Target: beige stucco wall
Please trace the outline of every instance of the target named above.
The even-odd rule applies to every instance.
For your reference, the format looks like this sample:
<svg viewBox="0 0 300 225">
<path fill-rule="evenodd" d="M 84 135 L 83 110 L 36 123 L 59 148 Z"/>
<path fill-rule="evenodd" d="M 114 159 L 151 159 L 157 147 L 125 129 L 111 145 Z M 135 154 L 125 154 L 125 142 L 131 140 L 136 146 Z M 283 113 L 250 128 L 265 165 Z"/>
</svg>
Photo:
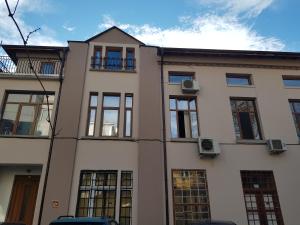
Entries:
<svg viewBox="0 0 300 225">
<path fill-rule="evenodd" d="M 300 179 L 292 175 L 298 170 L 300 154 L 300 147 L 288 100 L 293 99 L 300 99 L 300 88 L 285 88 L 282 81 L 282 75 L 300 75 L 300 71 L 292 70 L 257 68 L 220 67 L 189 65 L 164 65 L 164 79 L 168 82 L 168 71 L 174 71 L 195 72 L 195 78 L 200 86 L 200 91 L 193 96 L 197 96 L 198 117 L 200 136 L 216 139 L 221 145 L 221 155 L 214 159 L 199 159 L 197 143 L 181 142 L 171 142 L 170 135 L 169 95 L 182 95 L 180 85 L 171 85 L 166 82 L 165 86 L 166 116 L 168 160 L 169 192 L 170 214 L 171 224 L 173 224 L 173 202 L 171 176 L 171 169 L 205 169 L 207 173 L 208 188 L 210 200 L 211 215 L 213 219 L 233 220 L 238 224 L 247 224 L 247 220 L 240 174 L 240 170 L 273 170 L 285 225 L 296 225 L 300 206 L 300 198 L 296 196 L 300 185 Z M 229 97 L 254 97 L 256 100 L 263 139 L 281 139 L 288 144 L 288 151 L 279 155 L 270 155 L 267 151 L 267 146 L 263 143 L 255 143 L 237 144 L 234 131 Z M 249 87 L 228 86 L 226 82 L 226 73 L 233 73 L 252 74 L 253 85 Z M 283 65 L 296 65 L 294 63 L 279 61 L 249 60 L 249 63 Z M 230 63 L 238 63 L 242 61 L 230 59 Z M 197 58 L 198 63 L 209 60 Z M 183 62 L 187 59 L 179 59 Z M 224 62 L 217 59 L 218 62 Z"/>
<path fill-rule="evenodd" d="M 82 140 L 78 142 L 76 157 L 76 161 L 73 173 L 73 177 L 70 202 L 69 213 L 71 215 L 75 215 L 76 211 L 78 192 L 79 185 L 80 175 L 81 170 L 118 170 L 118 181 L 120 180 L 120 171 L 133 171 L 133 209 L 132 207 L 133 224 L 137 224 L 137 191 L 138 179 L 137 150 L 137 145 L 135 142 L 125 141 L 112 141 L 108 140 L 104 141 L 98 140 Z M 119 195 L 119 191 L 120 183 L 118 182 L 117 197 L 116 202 L 115 215 L 115 219 L 118 220 L 119 218 L 119 206 L 120 202 Z"/>
<path fill-rule="evenodd" d="M 122 44 L 118 44 L 101 38 L 89 42 L 88 54 L 85 72 L 85 77 L 80 115 L 78 134 L 78 139 L 76 149 L 75 162 L 73 174 L 71 192 L 69 204 L 69 214 L 75 215 L 76 211 L 80 174 L 81 170 L 118 170 L 118 183 L 120 180 L 120 172 L 128 170 L 133 171 L 133 209 L 132 207 L 133 224 L 137 224 L 137 216 L 138 168 L 138 144 L 135 140 L 138 136 L 139 92 L 139 88 L 138 84 L 139 80 L 139 49 L 138 44 L 131 42 L 128 44 L 125 37 L 125 43 L 119 40 Z M 106 46 L 113 47 L 123 47 L 123 58 L 125 58 L 126 48 L 135 48 L 136 68 L 135 72 L 127 72 L 97 71 L 90 70 L 91 60 L 94 50 L 94 46 L 101 46 L 104 54 Z M 100 138 L 101 134 L 100 130 L 103 93 L 121 93 L 120 101 L 119 130 L 119 137 L 112 140 L 104 140 Z M 94 138 L 86 139 L 86 132 L 90 92 L 98 92 L 98 103 Z M 125 95 L 127 93 L 133 93 L 133 107 L 132 138 L 123 139 Z M 117 221 L 119 218 L 119 209 L 120 203 L 119 194 L 119 182 L 118 184 L 115 215 Z"/>
</svg>

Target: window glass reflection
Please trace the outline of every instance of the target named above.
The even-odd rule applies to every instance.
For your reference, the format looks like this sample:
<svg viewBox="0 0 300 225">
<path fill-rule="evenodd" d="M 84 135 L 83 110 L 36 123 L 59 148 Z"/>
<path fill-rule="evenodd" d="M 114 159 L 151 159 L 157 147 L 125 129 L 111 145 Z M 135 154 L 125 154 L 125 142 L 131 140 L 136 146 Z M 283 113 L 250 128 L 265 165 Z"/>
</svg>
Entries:
<svg viewBox="0 0 300 225">
<path fill-rule="evenodd" d="M 117 136 L 118 134 L 118 110 L 104 110 L 103 117 L 102 134 L 102 136 Z"/>
<path fill-rule="evenodd" d="M 118 96 L 104 96 L 103 105 L 105 107 L 119 107 L 120 101 L 120 97 Z"/>
</svg>

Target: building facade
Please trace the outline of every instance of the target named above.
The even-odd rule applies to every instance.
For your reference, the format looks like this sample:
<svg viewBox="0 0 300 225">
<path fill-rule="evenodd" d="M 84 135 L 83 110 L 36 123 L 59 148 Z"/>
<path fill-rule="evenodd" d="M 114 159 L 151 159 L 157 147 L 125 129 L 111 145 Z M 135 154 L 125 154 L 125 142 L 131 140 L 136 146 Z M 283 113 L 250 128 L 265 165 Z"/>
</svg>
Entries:
<svg viewBox="0 0 300 225">
<path fill-rule="evenodd" d="M 24 222 L 28 225 L 46 224 L 61 215 L 89 216 L 109 216 L 123 225 L 186 225 L 204 219 L 232 220 L 238 224 L 261 225 L 296 225 L 300 202 L 297 191 L 300 187 L 300 178 L 294 173 L 298 171 L 300 123 L 300 53 L 163 48 L 146 45 L 116 27 L 112 28 L 85 41 L 68 41 L 68 47 L 28 47 L 32 61 L 30 66 L 25 49 L 20 46 L 4 45 L 7 56 L 2 57 L 0 77 L 1 118 L 0 127 L 0 191 L 0 221 Z M 47 92 L 43 92 L 32 71 L 31 66 L 36 70 Z M 50 112 L 51 127 L 46 121 Z"/>
</svg>

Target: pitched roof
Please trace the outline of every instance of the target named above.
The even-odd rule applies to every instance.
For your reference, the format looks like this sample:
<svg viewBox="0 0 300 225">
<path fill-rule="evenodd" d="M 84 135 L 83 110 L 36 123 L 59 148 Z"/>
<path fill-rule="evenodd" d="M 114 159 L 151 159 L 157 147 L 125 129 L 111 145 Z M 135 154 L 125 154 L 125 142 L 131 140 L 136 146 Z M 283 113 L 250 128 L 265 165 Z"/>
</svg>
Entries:
<svg viewBox="0 0 300 225">
<path fill-rule="evenodd" d="M 141 45 L 145 45 L 145 44 L 129 34 L 122 30 L 116 26 L 114 26 L 110 28 L 90 38 L 85 41 L 85 42 L 89 42 L 109 32 L 113 30 L 117 30 L 125 35 L 130 38 L 137 42 Z"/>
</svg>

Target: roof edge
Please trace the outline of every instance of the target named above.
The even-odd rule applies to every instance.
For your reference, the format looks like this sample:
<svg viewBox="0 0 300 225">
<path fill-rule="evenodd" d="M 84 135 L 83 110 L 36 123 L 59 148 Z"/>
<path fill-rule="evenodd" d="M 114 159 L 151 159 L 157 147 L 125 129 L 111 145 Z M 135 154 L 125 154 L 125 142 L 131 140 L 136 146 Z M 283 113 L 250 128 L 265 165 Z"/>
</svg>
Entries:
<svg viewBox="0 0 300 225">
<path fill-rule="evenodd" d="M 96 38 L 97 38 L 106 33 L 114 29 L 116 29 L 124 34 L 129 37 L 140 43 L 140 45 L 145 45 L 145 44 L 131 35 L 121 29 L 116 26 L 112 26 L 112 27 L 100 33 L 93 36 L 85 41 L 85 42 L 89 42 Z"/>
</svg>

